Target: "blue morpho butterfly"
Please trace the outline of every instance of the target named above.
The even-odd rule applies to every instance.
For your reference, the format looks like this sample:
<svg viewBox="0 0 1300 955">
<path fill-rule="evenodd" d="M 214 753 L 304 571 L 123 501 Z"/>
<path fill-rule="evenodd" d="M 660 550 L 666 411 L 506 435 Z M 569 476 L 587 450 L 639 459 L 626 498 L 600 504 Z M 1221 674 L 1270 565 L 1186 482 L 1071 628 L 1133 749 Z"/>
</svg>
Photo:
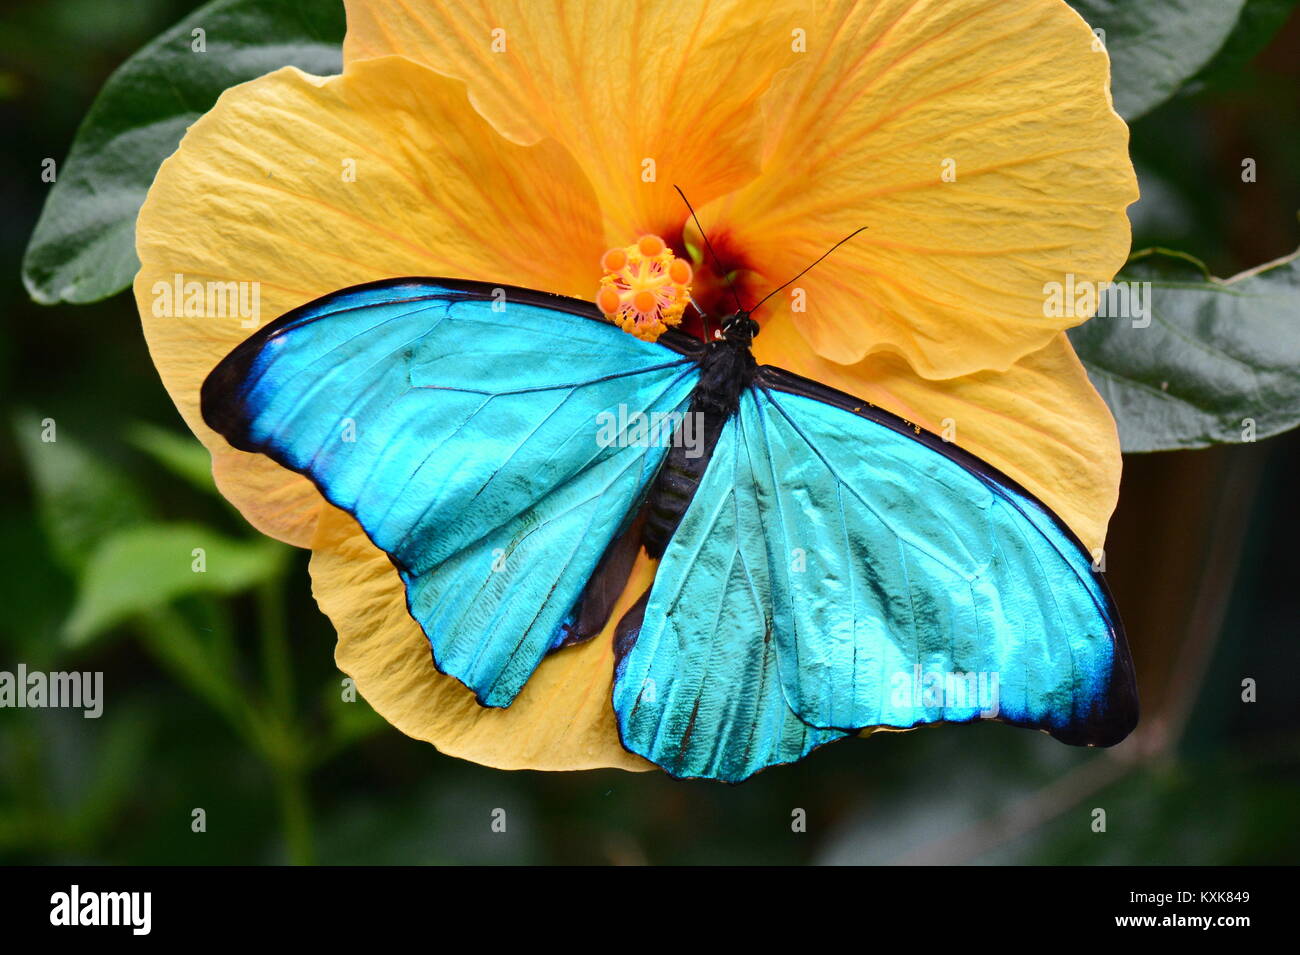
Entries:
<svg viewBox="0 0 1300 955">
<path fill-rule="evenodd" d="M 642 546 L 661 560 L 653 584 L 616 626 L 613 704 L 623 746 L 678 776 L 737 781 L 866 728 L 991 719 L 1042 730 L 1069 744 L 1107 746 L 1122 740 L 1137 723 L 1137 701 L 1131 660 L 1111 594 L 1082 544 L 1045 505 L 983 461 L 871 404 L 775 367 L 757 367 L 749 346 L 759 326 L 740 305 L 708 344 L 672 329 L 653 344 L 619 331 L 590 303 L 537 291 L 439 278 L 402 278 L 343 289 L 296 309 L 255 333 L 218 364 L 201 389 L 203 418 L 236 448 L 265 455 L 312 480 L 329 502 L 350 513 L 392 561 L 405 584 L 408 610 L 430 640 L 434 665 L 472 690 L 484 707 L 508 707 L 546 656 L 601 633 Z M 633 422 L 684 422 L 687 411 L 702 424 L 702 442 L 638 440 Z M 623 429 L 600 441 L 598 421 Z"/>
</svg>

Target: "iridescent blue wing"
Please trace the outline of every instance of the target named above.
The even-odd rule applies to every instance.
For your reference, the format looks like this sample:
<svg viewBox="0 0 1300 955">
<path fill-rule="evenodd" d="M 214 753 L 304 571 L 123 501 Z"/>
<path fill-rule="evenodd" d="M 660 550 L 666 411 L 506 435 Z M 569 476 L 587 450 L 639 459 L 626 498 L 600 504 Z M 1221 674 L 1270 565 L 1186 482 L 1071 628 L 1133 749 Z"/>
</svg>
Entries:
<svg viewBox="0 0 1300 955">
<path fill-rule="evenodd" d="M 771 598 L 773 585 L 754 479 L 754 462 L 734 418 L 724 426 L 697 491 L 665 551 L 649 593 L 619 624 L 613 701 L 624 747 L 653 761 L 678 778 L 705 777 L 737 782 L 766 767 L 799 759 L 815 747 L 846 735 L 838 730 L 815 728 L 800 720 L 786 702 L 779 676 Z"/>
<path fill-rule="evenodd" d="M 853 729 L 868 726 L 908 727 L 938 721 L 964 722 L 985 717 L 1046 731 L 1063 742 L 1111 746 L 1135 726 L 1137 710 L 1132 664 L 1112 599 L 1088 552 L 1061 521 L 1031 495 L 978 459 L 871 406 L 774 369 L 763 369 L 740 410 L 739 425 L 756 466 L 753 475 L 772 576 L 776 642 L 782 686 L 793 710 L 810 725 Z"/>
<path fill-rule="evenodd" d="M 1132 665 L 1111 597 L 1082 545 L 1044 506 L 986 464 L 870 405 L 776 369 L 764 368 L 723 432 L 705 478 L 665 553 L 641 619 L 622 628 L 614 702 L 625 745 L 677 774 L 738 780 L 767 765 L 789 761 L 846 731 L 985 718 L 1041 729 L 1068 743 L 1110 745 L 1128 735 L 1138 717 Z"/>
<path fill-rule="evenodd" d="M 204 419 L 238 449 L 260 452 L 312 480 L 327 500 L 354 515 L 371 540 L 389 555 L 405 583 L 408 608 L 431 642 L 435 664 L 471 688 L 485 706 L 508 706 L 548 651 L 597 633 L 622 582 L 602 581 L 598 568 L 626 572 L 638 544 L 629 527 L 667 448 L 628 433 L 637 423 L 681 413 L 699 374 L 688 338 L 667 336 L 677 349 L 637 340 L 602 320 L 592 305 L 539 292 L 438 279 L 401 279 L 342 290 L 297 309 L 256 333 L 221 362 L 203 385 Z"/>
</svg>

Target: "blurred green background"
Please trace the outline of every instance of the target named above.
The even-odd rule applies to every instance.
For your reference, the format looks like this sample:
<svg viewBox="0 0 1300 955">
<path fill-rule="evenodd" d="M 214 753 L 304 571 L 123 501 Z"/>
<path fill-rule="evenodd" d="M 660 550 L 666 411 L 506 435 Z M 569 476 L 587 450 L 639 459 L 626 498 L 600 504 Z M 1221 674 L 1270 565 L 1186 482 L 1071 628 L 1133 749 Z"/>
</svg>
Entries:
<svg viewBox="0 0 1300 955">
<path fill-rule="evenodd" d="M 106 707 L 98 721 L 69 710 L 0 709 L 0 861 L 11 863 L 419 863 L 656 862 L 1293 863 L 1300 859 L 1300 591 L 1297 581 L 1299 433 L 1241 447 L 1129 457 L 1107 548 L 1109 570 L 1137 662 L 1145 715 L 1138 734 L 1110 752 L 1081 751 L 1002 725 L 941 728 L 838 744 L 735 788 L 612 771 L 556 774 L 498 772 L 445 757 L 389 727 L 362 702 L 342 703 L 331 627 L 311 601 L 305 554 L 263 541 L 210 489 L 205 457 L 181 425 L 152 368 L 129 293 L 92 306 L 37 307 L 24 294 L 18 265 L 48 186 L 39 179 L 42 159 L 64 157 L 77 125 L 110 71 L 195 5 L 181 0 L 11 2 L 0 30 L 0 105 L 7 142 L 3 160 L 0 374 L 7 419 L 0 433 L 0 669 L 104 671 Z M 1132 145 L 1145 196 L 1134 211 L 1135 249 L 1156 243 L 1195 253 L 1223 277 L 1291 252 L 1300 244 L 1300 16 L 1296 16 L 1245 69 L 1209 76 L 1134 124 Z M 149 561 L 180 524 L 186 541 L 200 533 L 233 572 L 203 578 L 211 592 L 180 592 Z M 55 418 L 59 441 L 40 444 L 39 421 Z M 1259 160 L 1259 182 L 1240 181 L 1244 156 Z M 1241 680 L 1258 681 L 1258 702 L 1241 703 Z M 1107 832 L 1091 831 L 1093 808 L 1107 809 Z M 507 810 L 506 833 L 490 830 L 493 809 Z M 207 832 L 193 833 L 191 812 L 205 809 Z M 807 812 L 807 832 L 792 832 L 794 810 Z"/>
</svg>

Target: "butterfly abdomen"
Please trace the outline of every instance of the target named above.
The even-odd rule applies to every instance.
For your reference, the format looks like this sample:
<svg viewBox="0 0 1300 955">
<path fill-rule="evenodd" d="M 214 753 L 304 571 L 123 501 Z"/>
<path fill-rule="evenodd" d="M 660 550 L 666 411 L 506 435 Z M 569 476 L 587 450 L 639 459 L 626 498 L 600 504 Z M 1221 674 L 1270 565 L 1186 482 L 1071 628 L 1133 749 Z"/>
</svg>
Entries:
<svg viewBox="0 0 1300 955">
<path fill-rule="evenodd" d="M 687 449 L 673 446 L 653 487 L 646 508 L 646 521 L 643 533 L 643 543 L 651 557 L 659 558 L 683 516 L 697 489 L 708 460 L 708 452 L 693 460 L 682 453 Z"/>
<path fill-rule="evenodd" d="M 737 410 L 740 394 L 752 381 L 757 366 L 746 342 L 719 340 L 710 344 L 701 361 L 701 378 L 692 394 L 688 415 L 696 417 L 691 424 L 694 434 L 702 436 L 702 440 L 693 444 L 681 440 L 675 435 L 669 453 L 649 495 L 643 539 L 647 552 L 656 559 L 661 556 L 692 500 L 708 465 L 724 424 Z M 678 432 L 687 428 L 685 421 Z"/>
</svg>

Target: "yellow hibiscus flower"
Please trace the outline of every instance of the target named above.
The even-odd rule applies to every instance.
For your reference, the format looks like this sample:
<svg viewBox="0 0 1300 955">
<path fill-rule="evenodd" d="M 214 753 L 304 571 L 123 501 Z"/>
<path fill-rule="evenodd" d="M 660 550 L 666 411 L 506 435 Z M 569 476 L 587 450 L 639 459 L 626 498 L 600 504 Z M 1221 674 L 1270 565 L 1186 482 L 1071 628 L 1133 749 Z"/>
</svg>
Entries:
<svg viewBox="0 0 1300 955">
<path fill-rule="evenodd" d="M 620 746 L 610 701 L 613 655 L 610 634 L 546 658 L 511 707 L 486 710 L 461 683 L 434 671 L 426 638 L 407 612 L 398 573 L 349 516 L 326 504 L 309 482 L 261 456 L 236 451 L 203 424 L 198 403 L 202 380 L 252 330 L 241 319 L 154 315 L 157 282 L 256 282 L 262 322 L 336 289 L 392 276 L 437 274 L 594 298 L 603 253 L 652 232 L 695 260 L 697 301 L 721 292 L 672 184 L 682 186 L 746 301 L 756 301 L 860 225 L 871 228 L 763 309 L 755 357 L 860 396 L 954 440 L 1036 493 L 1092 548 L 1100 547 L 1117 496 L 1120 461 L 1115 425 L 1062 333 L 1085 317 L 1045 316 L 1045 283 L 1109 281 L 1128 255 L 1127 206 L 1137 198 L 1125 127 L 1110 105 L 1107 56 L 1064 0 L 646 1 L 640 5 L 350 0 L 343 75 L 321 79 L 287 68 L 227 91 L 162 166 L 138 220 L 136 296 L 153 360 L 184 419 L 211 451 L 220 489 L 264 533 L 312 550 L 313 593 L 340 633 L 335 658 L 372 706 L 397 727 L 447 753 L 504 768 L 652 767 Z M 644 553 L 611 620 L 617 621 L 654 574 Z"/>
</svg>

